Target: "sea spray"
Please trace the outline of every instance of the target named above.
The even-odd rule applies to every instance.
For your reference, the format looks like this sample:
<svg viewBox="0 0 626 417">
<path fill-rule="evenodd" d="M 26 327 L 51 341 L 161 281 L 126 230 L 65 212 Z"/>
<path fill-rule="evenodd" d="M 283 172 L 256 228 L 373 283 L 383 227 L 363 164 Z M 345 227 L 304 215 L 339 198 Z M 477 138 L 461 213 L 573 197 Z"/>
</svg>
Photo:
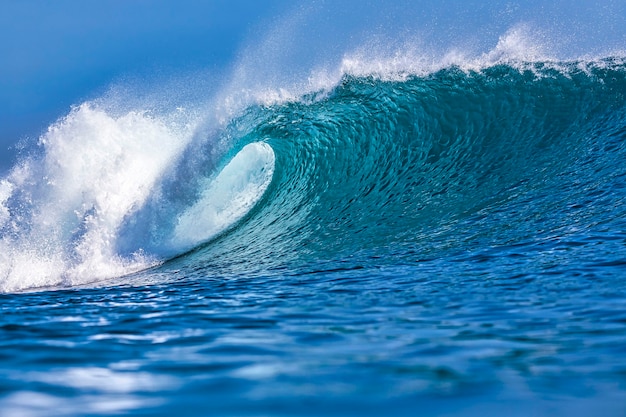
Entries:
<svg viewBox="0 0 626 417">
<path fill-rule="evenodd" d="M 138 253 L 127 259 L 120 258 L 115 251 L 116 239 L 122 221 L 143 205 L 161 176 L 183 151 L 190 135 L 186 128 L 176 132 L 157 119 L 144 112 L 132 111 L 114 118 L 89 102 L 75 108 L 65 117 L 50 127 L 40 140 L 42 157 L 34 156 L 20 163 L 4 182 L 4 189 L 10 191 L 10 196 L 4 195 L 3 252 L 6 258 L 1 275 L 3 291 L 38 286 L 71 285 L 126 273 L 153 265 L 155 260 Z"/>
</svg>

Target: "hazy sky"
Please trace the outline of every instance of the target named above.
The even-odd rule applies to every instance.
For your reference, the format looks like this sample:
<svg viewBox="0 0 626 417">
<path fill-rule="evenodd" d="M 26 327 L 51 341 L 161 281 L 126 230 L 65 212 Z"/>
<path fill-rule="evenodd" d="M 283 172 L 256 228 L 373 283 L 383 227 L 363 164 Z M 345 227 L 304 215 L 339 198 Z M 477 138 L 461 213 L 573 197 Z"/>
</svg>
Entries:
<svg viewBox="0 0 626 417">
<path fill-rule="evenodd" d="M 492 47 L 507 28 L 519 23 L 531 23 L 547 33 L 556 50 L 564 55 L 607 50 L 626 49 L 626 0 L 611 1 L 569 0 L 542 1 L 412 0 L 315 0 L 299 2 L 292 0 L 118 0 L 96 1 L 72 0 L 21 0 L 0 2 L 0 154 L 0 171 L 10 165 L 14 155 L 13 144 L 24 138 L 36 138 L 42 130 L 57 118 L 67 113 L 70 106 L 99 95 L 112 83 L 118 83 L 126 77 L 155 79 L 198 70 L 218 74 L 229 70 L 231 63 L 247 53 L 254 54 L 256 41 L 274 49 L 265 62 L 258 62 L 258 72 L 296 71 L 314 67 L 325 59 L 332 59 L 377 35 L 391 42 L 396 38 L 419 39 L 423 44 L 442 49 L 454 45 L 479 49 Z M 276 58 L 276 51 L 282 49 L 282 59 Z"/>
</svg>

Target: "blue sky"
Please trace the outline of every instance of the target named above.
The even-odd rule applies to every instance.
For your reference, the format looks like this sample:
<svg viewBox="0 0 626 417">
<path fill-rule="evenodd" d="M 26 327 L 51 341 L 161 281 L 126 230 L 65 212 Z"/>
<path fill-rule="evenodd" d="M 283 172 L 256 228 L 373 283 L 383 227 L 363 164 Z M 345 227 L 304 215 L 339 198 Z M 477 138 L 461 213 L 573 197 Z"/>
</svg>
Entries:
<svg viewBox="0 0 626 417">
<path fill-rule="evenodd" d="M 70 106 L 99 95 L 111 84 L 125 77 L 152 78 L 199 70 L 217 73 L 225 71 L 245 46 L 254 50 L 254 42 L 265 33 L 291 21 L 293 34 L 285 48 L 285 56 L 291 55 L 291 63 L 314 66 L 316 61 L 356 46 L 376 31 L 390 38 L 413 33 L 423 37 L 423 41 L 440 47 L 472 38 L 488 47 L 511 25 L 521 22 L 530 22 L 556 33 L 561 50 L 593 51 L 602 48 L 626 48 L 626 0 L 596 2 L 589 0 L 521 1 L 435 0 L 315 0 L 299 2 L 292 0 L 120 0 L 95 1 L 73 0 L 5 0 L 0 5 L 0 171 L 10 166 L 14 157 L 14 144 L 23 138 L 36 138 L 45 127 L 68 111 Z"/>
<path fill-rule="evenodd" d="M 251 1 L 247 0 L 183 0 L 171 1 L 149 0 L 118 0 L 96 1 L 58 0 L 53 1 L 21 0 L 17 1 L 3 1 L 0 6 L 0 54 L 2 61 L 0 68 L 0 144 L 4 161 L 6 144 L 11 144 L 23 136 L 36 135 L 52 121 L 68 111 L 70 105 L 96 94 L 117 78 L 127 75 L 138 76 L 160 71 L 188 70 L 199 68 L 219 67 L 231 59 L 251 28 L 288 5 L 288 1 L 276 0 Z"/>
</svg>

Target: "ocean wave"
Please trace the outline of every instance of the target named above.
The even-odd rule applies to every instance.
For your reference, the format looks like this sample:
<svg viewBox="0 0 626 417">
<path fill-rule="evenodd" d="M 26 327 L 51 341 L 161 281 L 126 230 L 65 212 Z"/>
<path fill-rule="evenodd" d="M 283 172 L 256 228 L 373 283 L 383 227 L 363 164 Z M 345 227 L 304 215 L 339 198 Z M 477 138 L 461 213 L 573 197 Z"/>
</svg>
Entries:
<svg viewBox="0 0 626 417">
<path fill-rule="evenodd" d="M 23 158 L 0 184 L 0 290 L 5 292 L 33 288 L 77 285 L 136 272 L 175 258 L 178 266 L 209 265 L 216 274 L 252 273 L 350 259 L 353 265 L 407 262 L 454 253 L 469 245 L 497 246 L 524 243 L 556 234 L 561 235 L 623 220 L 621 183 L 626 122 L 626 59 L 622 56 L 564 61 L 549 58 L 540 47 L 530 47 L 523 27 L 505 33 L 494 50 L 470 59 L 452 52 L 436 62 L 408 53 L 368 59 L 361 53 L 347 54 L 334 71 L 315 71 L 306 81 L 280 87 L 233 88 L 215 99 L 210 108 L 188 110 L 182 107 L 163 112 L 141 110 L 111 111 L 102 100 L 81 104 L 47 130 L 30 156 Z M 599 195 L 606 199 L 602 204 L 588 204 Z"/>
</svg>

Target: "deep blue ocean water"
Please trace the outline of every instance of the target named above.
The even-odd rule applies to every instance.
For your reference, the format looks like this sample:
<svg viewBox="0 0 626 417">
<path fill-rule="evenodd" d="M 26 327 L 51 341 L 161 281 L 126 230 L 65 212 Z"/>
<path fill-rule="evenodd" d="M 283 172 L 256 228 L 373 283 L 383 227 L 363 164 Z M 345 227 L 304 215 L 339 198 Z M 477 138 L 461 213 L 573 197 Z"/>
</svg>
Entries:
<svg viewBox="0 0 626 417">
<path fill-rule="evenodd" d="M 356 63 L 347 59 L 337 77 L 296 91 L 255 89 L 219 97 L 212 107 L 154 109 L 123 108 L 111 97 L 79 104 L 49 128 L 0 183 L 0 408 L 2 416 L 191 415 L 259 416 L 382 415 L 625 416 L 626 412 L 626 61 L 623 55 L 567 60 L 520 57 L 497 49 L 473 61 L 465 58 L 427 67 L 395 62 Z M 513 33 L 502 39 L 502 49 L 518 35 Z"/>
</svg>

